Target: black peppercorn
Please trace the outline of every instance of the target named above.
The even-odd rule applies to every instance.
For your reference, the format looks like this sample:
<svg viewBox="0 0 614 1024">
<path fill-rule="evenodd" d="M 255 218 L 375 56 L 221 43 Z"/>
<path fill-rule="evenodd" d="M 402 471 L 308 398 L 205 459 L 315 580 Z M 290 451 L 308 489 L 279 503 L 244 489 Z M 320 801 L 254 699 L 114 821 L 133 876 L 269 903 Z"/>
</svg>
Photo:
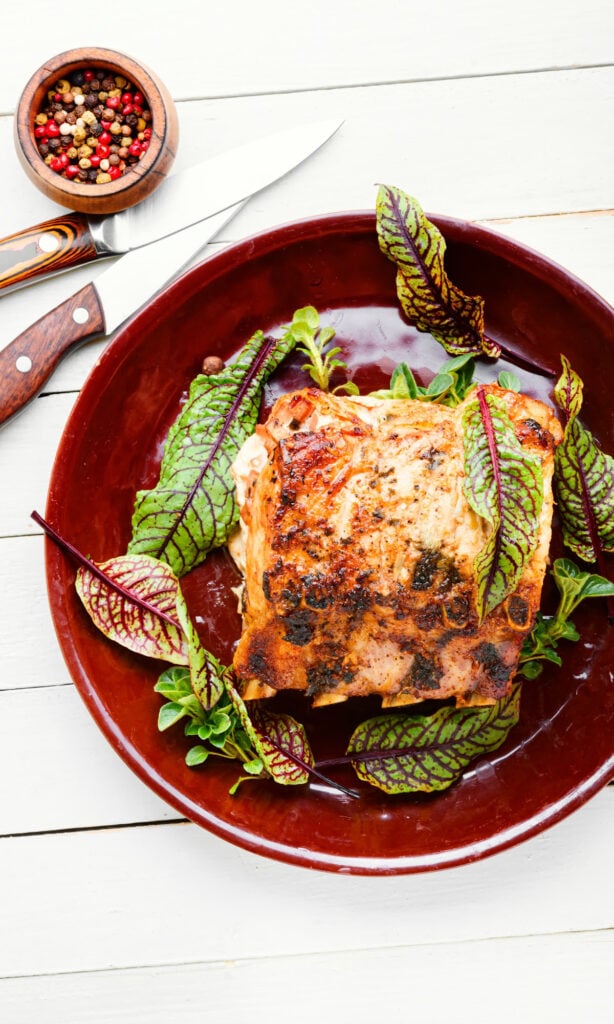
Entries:
<svg viewBox="0 0 614 1024">
<path fill-rule="evenodd" d="M 108 69 L 79 69 L 51 84 L 46 96 L 46 107 L 35 113 L 33 128 L 39 152 L 51 170 L 64 177 L 89 184 L 104 183 L 114 180 L 130 169 L 144 154 L 149 146 L 152 128 L 143 126 L 151 122 L 151 113 L 142 92 L 124 77 Z"/>
</svg>

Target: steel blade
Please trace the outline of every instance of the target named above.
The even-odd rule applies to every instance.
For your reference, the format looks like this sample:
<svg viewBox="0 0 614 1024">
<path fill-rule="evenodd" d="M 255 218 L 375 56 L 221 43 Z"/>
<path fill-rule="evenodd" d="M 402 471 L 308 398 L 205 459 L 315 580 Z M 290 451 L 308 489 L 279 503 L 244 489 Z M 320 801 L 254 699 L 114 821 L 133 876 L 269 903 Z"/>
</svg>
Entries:
<svg viewBox="0 0 614 1024">
<path fill-rule="evenodd" d="M 97 292 L 103 309 L 107 335 L 113 331 L 131 315 L 139 309 L 178 274 L 243 206 L 247 199 L 204 221 L 190 226 L 169 236 L 124 255 L 94 281 L 94 286 Z"/>
<path fill-rule="evenodd" d="M 187 170 L 168 177 L 149 198 L 133 207 L 97 222 L 90 222 L 90 229 L 99 253 L 115 254 L 127 252 L 162 238 L 211 216 L 254 194 L 281 177 L 299 164 L 324 144 L 343 122 L 329 120 L 295 127 L 229 150 Z"/>
</svg>

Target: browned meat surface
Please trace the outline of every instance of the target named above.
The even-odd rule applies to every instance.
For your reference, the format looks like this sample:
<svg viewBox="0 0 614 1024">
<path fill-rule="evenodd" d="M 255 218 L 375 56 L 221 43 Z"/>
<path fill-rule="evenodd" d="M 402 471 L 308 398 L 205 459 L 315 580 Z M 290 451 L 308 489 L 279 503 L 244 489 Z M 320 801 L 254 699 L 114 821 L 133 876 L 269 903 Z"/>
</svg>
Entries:
<svg viewBox="0 0 614 1024">
<path fill-rule="evenodd" d="M 509 691 L 523 641 L 537 613 L 548 555 L 552 509 L 551 483 L 554 445 L 560 438 L 560 427 L 550 409 L 536 400 L 490 385 L 487 390 L 504 397 L 521 444 L 543 460 L 545 491 L 538 545 L 515 592 L 480 625 L 475 611 L 474 559 L 487 537 L 489 526 L 471 511 L 463 494 L 462 404 L 456 409 L 415 401 L 330 396 L 312 388 L 286 395 L 277 402 L 266 424 L 243 447 L 234 468 L 242 511 L 242 528 L 230 548 L 244 571 L 243 632 L 233 661 L 247 700 L 288 688 L 304 691 L 319 705 L 367 694 L 380 694 L 385 707 L 428 699 L 454 697 L 459 706 L 492 703 Z"/>
</svg>

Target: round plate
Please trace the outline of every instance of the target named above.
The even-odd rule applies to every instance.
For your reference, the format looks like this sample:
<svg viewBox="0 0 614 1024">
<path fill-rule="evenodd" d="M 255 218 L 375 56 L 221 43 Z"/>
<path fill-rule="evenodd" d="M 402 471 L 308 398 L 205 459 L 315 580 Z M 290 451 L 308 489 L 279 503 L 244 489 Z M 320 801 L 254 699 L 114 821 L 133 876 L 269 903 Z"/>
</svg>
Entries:
<svg viewBox="0 0 614 1024">
<path fill-rule="evenodd" d="M 613 630 L 608 630 L 603 602 L 587 602 L 575 615 L 582 641 L 565 645 L 563 668 L 546 668 L 540 679 L 523 684 L 521 720 L 501 749 L 477 762 L 459 783 L 439 795 L 389 797 L 357 782 L 350 772 L 335 776 L 361 793 L 357 800 L 317 782 L 304 787 L 284 788 L 267 781 L 245 783 L 234 798 L 227 793 L 240 771 L 237 763 L 211 761 L 200 769 L 187 768 L 183 759 L 190 743 L 179 726 L 161 734 L 156 727 L 161 698 L 152 690 L 163 665 L 133 655 L 105 639 L 90 622 L 74 591 L 75 566 L 53 544 L 47 545 L 47 569 L 51 608 L 59 640 L 72 676 L 91 713 L 117 752 L 144 781 L 181 813 L 220 836 L 254 852 L 307 867 L 366 874 L 407 873 L 470 862 L 535 834 L 576 808 L 614 775 Z M 47 517 L 63 536 L 98 562 L 126 551 L 135 491 L 155 484 L 164 437 L 205 355 L 232 356 L 258 327 L 269 333 L 291 320 L 294 309 L 312 303 L 335 328 L 352 376 L 363 390 L 381 387 L 398 361 L 407 360 L 424 384 L 447 356 L 439 344 L 408 326 L 398 308 L 394 266 L 379 252 L 373 214 L 347 213 L 281 227 L 229 248 L 184 275 L 118 333 L 91 374 L 75 406 L 60 445 L 51 480 Z M 559 352 L 565 353 L 585 382 L 584 420 L 606 450 L 612 450 L 614 433 L 611 393 L 614 314 L 609 306 L 586 286 L 544 258 L 487 230 L 451 219 L 434 217 L 448 244 L 446 267 L 451 279 L 465 291 L 485 297 L 487 333 L 511 351 L 559 371 Z M 184 579 L 184 590 L 204 643 L 228 664 L 241 627 L 231 587 L 238 579 L 226 553 L 220 550 Z M 378 710 L 369 698 L 314 710 L 304 698 L 276 697 L 305 723 L 317 758 L 343 754 L 353 726 Z M 307 384 L 300 357 L 292 357 L 265 392 L 265 408 L 282 391 Z M 549 401 L 552 379 L 518 370 L 525 391 Z M 509 363 L 479 363 L 480 379 L 491 380 Z M 553 595 L 548 581 L 543 599 L 552 606 Z"/>
</svg>

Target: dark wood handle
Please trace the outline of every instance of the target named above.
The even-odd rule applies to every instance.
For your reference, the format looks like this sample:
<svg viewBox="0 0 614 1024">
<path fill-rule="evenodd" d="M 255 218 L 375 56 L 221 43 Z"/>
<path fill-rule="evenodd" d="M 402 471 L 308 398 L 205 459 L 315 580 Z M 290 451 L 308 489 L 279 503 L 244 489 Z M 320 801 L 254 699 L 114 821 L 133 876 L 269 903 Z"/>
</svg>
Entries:
<svg viewBox="0 0 614 1024">
<path fill-rule="evenodd" d="M 6 421 L 39 392 L 62 357 L 76 344 L 105 332 L 104 316 L 94 285 L 88 284 L 73 296 L 42 317 L 0 352 L 0 424 Z"/>
<path fill-rule="evenodd" d="M 84 215 L 68 214 L 60 219 L 50 220 L 10 236 L 0 241 L 0 289 L 13 288 L 26 283 L 32 279 L 70 268 L 96 259 L 97 253 Z"/>
</svg>

